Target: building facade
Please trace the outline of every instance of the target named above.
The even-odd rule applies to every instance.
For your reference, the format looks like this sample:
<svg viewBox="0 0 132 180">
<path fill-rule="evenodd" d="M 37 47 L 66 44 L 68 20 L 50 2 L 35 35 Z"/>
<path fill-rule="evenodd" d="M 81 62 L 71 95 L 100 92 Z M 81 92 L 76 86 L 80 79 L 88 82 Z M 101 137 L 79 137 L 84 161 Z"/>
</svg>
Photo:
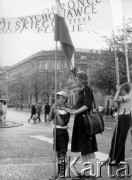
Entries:
<svg viewBox="0 0 132 180">
<path fill-rule="evenodd" d="M 36 102 L 35 95 L 30 90 L 27 94 L 26 92 L 24 96 L 21 100 L 21 96 L 15 93 L 11 92 L 9 87 L 14 84 L 18 81 L 21 81 L 22 79 L 26 78 L 26 80 L 30 80 L 30 78 L 33 74 L 37 73 L 37 75 L 39 74 L 43 74 L 44 79 L 43 84 L 47 84 L 48 89 L 47 90 L 49 94 L 48 99 L 45 96 L 45 91 L 41 90 L 38 95 L 37 101 L 42 101 L 42 102 L 46 101 L 50 101 L 50 104 L 52 104 L 54 100 L 54 91 L 55 74 L 54 76 L 55 68 L 55 52 L 54 50 L 51 50 L 47 51 L 41 51 L 27 58 L 12 66 L 7 70 L 8 78 L 8 82 L 9 94 L 10 104 L 14 106 L 15 105 L 21 104 L 25 107 L 28 107 L 34 102 L 39 103 L 37 102 Z M 65 79 L 62 81 L 66 81 L 65 86 L 61 87 L 64 82 L 62 82 L 61 77 L 65 75 L 63 74 L 68 71 L 67 65 L 62 53 L 60 49 L 58 49 L 57 58 L 57 71 L 58 89 L 63 89 L 69 92 L 70 96 L 69 103 L 73 106 L 76 102 L 76 89 L 75 84 L 71 76 L 63 77 Z M 82 70 L 86 71 L 88 74 L 90 79 L 90 72 L 92 71 L 92 67 L 96 64 L 100 63 L 100 51 L 98 50 L 76 49 L 75 52 L 74 56 L 75 60 L 75 64 L 77 71 Z M 48 84 L 47 81 L 51 81 L 51 84 Z M 31 82 L 27 81 L 27 85 Z M 19 76 L 21 75 L 21 80 L 20 80 Z M 44 78 L 47 76 L 47 79 Z"/>
<path fill-rule="evenodd" d="M 50 79 L 47 77 L 47 79 L 45 79 L 46 76 L 52 76 L 51 78 L 54 78 L 55 62 L 55 51 L 41 51 L 37 53 L 12 66 L 8 71 L 8 86 L 10 87 L 17 82 L 20 76 L 20 74 L 23 79 L 26 78 L 30 81 L 31 80 L 30 78 L 34 73 L 34 77 L 36 74 L 36 76 L 41 75 L 41 79 L 42 78 L 44 77 L 44 81 L 44 82 L 41 83 L 48 83 L 46 82 L 45 81 Z M 13 93 L 9 91 L 10 97 L 10 103 L 13 107 L 13 105 L 19 105 L 20 107 L 20 104 L 24 106 L 24 107 L 28 107 L 30 104 L 34 103 L 38 103 L 38 101 L 44 101 L 44 99 L 42 97 L 43 91 L 39 92 L 37 101 L 35 98 L 34 93 L 33 93 L 29 91 L 28 95 L 27 95 L 21 99 L 21 97 L 15 93 Z M 62 55 L 61 51 L 59 51 L 58 54 L 57 64 L 57 68 L 61 73 L 61 71 L 63 72 L 67 67 Z M 49 91 L 51 91 L 50 88 L 53 88 L 49 86 Z"/>
</svg>

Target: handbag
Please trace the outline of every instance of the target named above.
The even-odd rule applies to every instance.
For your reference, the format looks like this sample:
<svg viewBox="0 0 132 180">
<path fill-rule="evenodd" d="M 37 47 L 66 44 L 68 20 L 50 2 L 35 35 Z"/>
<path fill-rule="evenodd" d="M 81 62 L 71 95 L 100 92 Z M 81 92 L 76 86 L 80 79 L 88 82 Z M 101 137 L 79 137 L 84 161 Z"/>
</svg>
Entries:
<svg viewBox="0 0 132 180">
<path fill-rule="evenodd" d="M 38 119 L 38 115 L 36 114 L 34 114 L 32 118 L 34 121 Z"/>
<path fill-rule="evenodd" d="M 93 136 L 95 134 L 99 134 L 99 133 L 101 134 L 104 130 L 104 121 L 102 116 L 100 115 L 102 114 L 98 114 L 98 112 L 96 110 L 96 106 L 94 96 L 93 97 L 93 101 L 92 108 L 91 112 L 86 111 L 88 112 L 84 115 L 83 116 L 85 127 L 86 131 L 89 136 Z"/>
</svg>

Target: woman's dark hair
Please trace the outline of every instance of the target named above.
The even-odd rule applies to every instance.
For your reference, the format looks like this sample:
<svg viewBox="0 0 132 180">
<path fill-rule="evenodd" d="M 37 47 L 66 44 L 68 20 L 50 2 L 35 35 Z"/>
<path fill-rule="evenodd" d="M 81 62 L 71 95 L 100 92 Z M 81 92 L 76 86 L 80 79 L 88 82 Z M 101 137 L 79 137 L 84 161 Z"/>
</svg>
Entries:
<svg viewBox="0 0 132 180">
<path fill-rule="evenodd" d="M 77 71 L 77 77 L 82 80 L 82 82 L 88 83 L 88 78 L 87 73 L 83 71 L 79 71 L 78 73 Z"/>
</svg>

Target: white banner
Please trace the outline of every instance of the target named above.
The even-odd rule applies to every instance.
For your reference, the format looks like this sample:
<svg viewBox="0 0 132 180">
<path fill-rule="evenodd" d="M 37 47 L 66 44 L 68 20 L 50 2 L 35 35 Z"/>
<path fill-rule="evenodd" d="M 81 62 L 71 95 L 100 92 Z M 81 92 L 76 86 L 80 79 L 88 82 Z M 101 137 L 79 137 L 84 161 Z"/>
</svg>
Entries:
<svg viewBox="0 0 132 180">
<path fill-rule="evenodd" d="M 95 30 L 101 30 L 112 29 L 112 20 L 110 4 L 110 0 L 61 0 L 61 5 L 63 14 L 68 27 L 70 32 L 77 32 Z M 54 29 L 55 7 L 53 6 L 50 8 L 46 8 L 43 12 L 43 14 L 27 16 L 26 17 L 4 18 L 5 17 L 0 18 L 0 33 L 6 34 L 15 33 L 22 33 L 27 32 L 32 33 L 30 32 L 41 33 L 51 33 L 55 30 Z"/>
</svg>

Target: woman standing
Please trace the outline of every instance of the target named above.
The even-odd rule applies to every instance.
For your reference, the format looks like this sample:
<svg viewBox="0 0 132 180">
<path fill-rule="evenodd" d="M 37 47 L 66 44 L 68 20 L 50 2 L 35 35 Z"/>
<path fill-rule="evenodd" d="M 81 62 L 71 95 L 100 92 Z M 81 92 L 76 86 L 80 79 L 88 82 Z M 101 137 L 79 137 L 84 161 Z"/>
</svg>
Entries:
<svg viewBox="0 0 132 180">
<path fill-rule="evenodd" d="M 85 129 L 85 126 L 83 116 L 84 115 L 92 110 L 93 96 L 92 90 L 85 86 L 86 85 L 88 85 L 88 79 L 87 74 L 83 71 L 81 71 L 77 73 L 76 82 L 77 87 L 80 89 L 79 93 L 76 107 L 78 108 L 74 111 L 69 110 L 70 114 L 75 115 L 74 123 L 73 128 L 72 136 L 71 149 L 72 152 L 81 152 L 82 164 L 83 166 L 85 162 L 89 162 L 91 158 L 92 159 L 95 158 L 94 152 L 98 150 L 97 145 L 96 139 L 95 135 L 91 136 L 88 135 Z M 84 177 L 83 176 L 85 175 L 79 174 L 78 176 L 73 179 Z"/>
</svg>

